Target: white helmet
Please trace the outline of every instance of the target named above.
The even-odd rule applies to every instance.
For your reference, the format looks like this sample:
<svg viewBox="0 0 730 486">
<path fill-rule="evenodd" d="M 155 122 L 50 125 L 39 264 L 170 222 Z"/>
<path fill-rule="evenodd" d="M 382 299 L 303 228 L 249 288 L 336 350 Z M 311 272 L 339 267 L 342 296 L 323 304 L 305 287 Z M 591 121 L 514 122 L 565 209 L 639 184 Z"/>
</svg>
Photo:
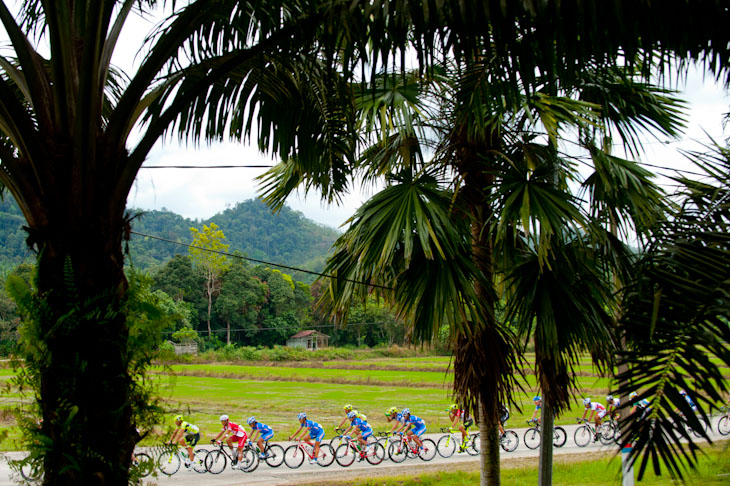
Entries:
<svg viewBox="0 0 730 486">
<path fill-rule="evenodd" d="M 222 421 L 226 421 L 229 420 L 229 416 L 225 414 L 224 414 L 222 415 L 221 415 L 219 420 L 222 422 Z"/>
<path fill-rule="evenodd" d="M 584 406 L 587 406 L 591 404 L 591 399 L 589 398 L 584 398 L 583 401 Z"/>
<path fill-rule="evenodd" d="M 612 402 L 614 399 L 615 398 L 611 395 L 609 395 L 606 397 L 606 401 L 608 402 Z"/>
</svg>

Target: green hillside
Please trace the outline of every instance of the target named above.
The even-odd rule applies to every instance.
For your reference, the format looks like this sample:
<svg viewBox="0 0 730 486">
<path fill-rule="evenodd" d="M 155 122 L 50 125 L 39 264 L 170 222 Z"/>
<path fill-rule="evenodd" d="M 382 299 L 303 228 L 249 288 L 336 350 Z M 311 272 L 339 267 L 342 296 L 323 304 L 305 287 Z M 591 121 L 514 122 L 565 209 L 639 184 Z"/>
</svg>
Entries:
<svg viewBox="0 0 730 486">
<path fill-rule="evenodd" d="M 253 258 L 315 271 L 322 269 L 326 255 L 339 233 L 334 229 L 319 224 L 307 219 L 301 213 L 284 206 L 278 214 L 272 214 L 261 200 L 247 200 L 204 221 L 191 220 L 166 210 L 147 211 L 132 209 L 133 214 L 138 214 L 131 223 L 133 231 L 184 243 L 190 243 L 192 239 L 189 231 L 191 227 L 201 228 L 214 222 L 223 230 L 231 252 L 236 251 Z M 26 233 L 22 228 L 25 222 L 17 206 L 8 195 L 0 205 L 0 270 L 7 270 L 16 266 L 23 261 L 34 262 L 34 255 L 30 254 L 25 244 Z M 188 252 L 186 247 L 132 234 L 130 245 L 131 262 L 137 269 L 150 270 L 167 262 L 176 254 Z M 300 281 L 311 282 L 314 278 L 303 273 L 292 275 Z"/>
</svg>

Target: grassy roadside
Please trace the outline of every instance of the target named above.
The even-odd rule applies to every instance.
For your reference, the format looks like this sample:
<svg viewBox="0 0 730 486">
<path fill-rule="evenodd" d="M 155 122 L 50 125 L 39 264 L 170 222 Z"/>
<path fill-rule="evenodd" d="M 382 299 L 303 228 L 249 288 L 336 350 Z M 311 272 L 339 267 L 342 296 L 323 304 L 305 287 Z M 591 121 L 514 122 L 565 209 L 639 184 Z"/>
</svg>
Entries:
<svg viewBox="0 0 730 486">
<path fill-rule="evenodd" d="M 620 460 L 616 455 L 605 453 L 586 453 L 555 456 L 553 484 L 564 486 L 615 486 L 621 484 L 620 469 Z M 450 466 L 448 471 L 407 474 L 400 476 L 336 480 L 325 483 L 331 486 L 465 486 L 479 483 L 478 463 L 471 463 L 465 467 L 461 467 L 457 470 Z M 704 450 L 706 455 L 701 457 L 696 469 L 686 471 L 685 480 L 687 485 L 722 486 L 730 485 L 730 442 L 724 441 Z M 501 470 L 502 484 L 513 486 L 531 486 L 537 483 L 537 458 L 503 459 Z M 682 483 L 672 480 L 667 474 L 656 476 L 650 465 L 642 481 L 636 483 L 645 486 L 674 486 Z M 300 483 L 299 486 L 309 486 L 322 485 L 322 480 L 315 483 Z M 635 469 L 635 478 L 638 473 L 638 465 Z"/>
</svg>

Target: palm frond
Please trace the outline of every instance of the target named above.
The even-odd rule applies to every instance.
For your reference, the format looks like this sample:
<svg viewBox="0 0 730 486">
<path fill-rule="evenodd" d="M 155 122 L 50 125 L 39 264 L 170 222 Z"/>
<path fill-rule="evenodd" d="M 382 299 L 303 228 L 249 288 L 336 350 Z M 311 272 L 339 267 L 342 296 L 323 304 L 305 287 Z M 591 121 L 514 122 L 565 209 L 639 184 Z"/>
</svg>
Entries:
<svg viewBox="0 0 730 486">
<path fill-rule="evenodd" d="M 647 249 L 625 294 L 621 329 L 629 345 L 629 351 L 620 358 L 628 367 L 628 371 L 617 377 L 624 385 L 616 393 L 626 394 L 637 389 L 653 404 L 650 420 L 630 419 L 625 437 L 640 437 L 632 452 L 632 460 L 641 462 L 641 474 L 650 462 L 657 473 L 664 465 L 673 476 L 682 476 L 682 468 L 674 456 L 683 455 L 694 466 L 697 446 L 683 428 L 674 427 L 670 422 L 686 422 L 696 431 L 702 430 L 697 417 L 677 391 L 682 388 L 692 395 L 699 409 L 699 417 L 706 420 L 709 412 L 725 399 L 728 391 L 728 384 L 719 366 L 730 366 L 730 350 L 727 346 L 730 336 L 730 235 L 727 230 L 730 219 L 730 154 L 723 148 L 715 146 L 705 154 L 693 154 L 693 159 L 708 177 L 701 183 L 690 181 L 681 195 L 682 206 L 655 233 L 654 244 Z M 679 410 L 685 418 L 680 417 L 675 410 Z"/>
</svg>

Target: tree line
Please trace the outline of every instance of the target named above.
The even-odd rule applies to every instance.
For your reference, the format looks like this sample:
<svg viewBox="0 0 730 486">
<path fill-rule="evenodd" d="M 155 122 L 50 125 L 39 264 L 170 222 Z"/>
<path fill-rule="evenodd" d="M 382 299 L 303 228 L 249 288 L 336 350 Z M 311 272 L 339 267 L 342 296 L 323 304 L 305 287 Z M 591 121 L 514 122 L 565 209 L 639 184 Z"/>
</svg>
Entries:
<svg viewBox="0 0 730 486">
<path fill-rule="evenodd" d="M 302 330 L 317 329 L 330 336 L 330 346 L 355 346 L 404 345 L 408 343 L 406 325 L 374 297 L 353 305 L 351 323 L 344 327 L 334 327 L 326 316 L 317 311 L 316 303 L 322 291 L 322 283 L 310 284 L 296 280 L 290 274 L 266 265 L 252 265 L 239 253 L 226 256 L 209 253 L 204 250 L 191 249 L 190 254 L 177 254 L 154 271 L 143 271 L 132 268 L 127 269 L 128 275 L 134 273 L 135 278 L 146 291 L 154 295 L 155 303 L 165 317 L 166 327 L 160 328 L 165 339 L 175 342 L 196 342 L 201 350 L 218 348 L 225 345 L 244 346 L 265 346 L 284 345 L 289 337 Z M 0 354 L 9 355 L 17 343 L 20 317 L 17 307 L 6 291 L 4 281 L 0 286 Z M 10 272 L 33 286 L 35 265 L 26 263 L 17 266 Z M 193 227 L 193 234 L 217 235 L 224 242 L 225 236 L 214 222 L 199 231 Z M 212 238 L 207 240 L 209 248 L 213 246 Z M 190 240 L 201 244 L 201 238 Z"/>
</svg>

